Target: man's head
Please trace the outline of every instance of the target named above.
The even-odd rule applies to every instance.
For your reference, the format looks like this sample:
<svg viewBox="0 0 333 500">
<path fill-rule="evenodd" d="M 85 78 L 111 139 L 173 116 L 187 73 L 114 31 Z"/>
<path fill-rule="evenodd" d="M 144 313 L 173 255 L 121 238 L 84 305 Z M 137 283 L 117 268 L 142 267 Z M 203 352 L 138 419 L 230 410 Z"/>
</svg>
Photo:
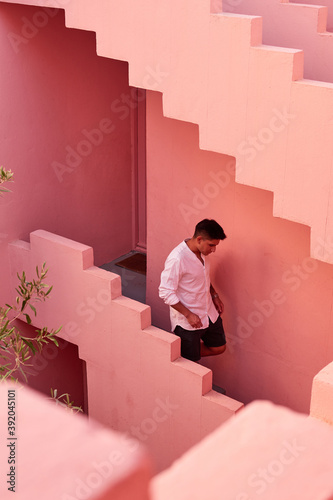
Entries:
<svg viewBox="0 0 333 500">
<path fill-rule="evenodd" d="M 223 229 L 215 220 L 209 219 L 204 219 L 196 225 L 194 234 L 193 239 L 196 243 L 196 247 L 198 251 L 204 255 L 208 255 L 216 251 L 216 246 L 219 244 L 220 240 L 224 240 L 226 236 Z"/>
<path fill-rule="evenodd" d="M 201 236 L 206 239 L 214 240 L 212 239 L 225 240 L 226 236 L 223 229 L 215 220 L 211 219 L 204 219 L 197 224 L 195 228 L 194 237 Z"/>
</svg>

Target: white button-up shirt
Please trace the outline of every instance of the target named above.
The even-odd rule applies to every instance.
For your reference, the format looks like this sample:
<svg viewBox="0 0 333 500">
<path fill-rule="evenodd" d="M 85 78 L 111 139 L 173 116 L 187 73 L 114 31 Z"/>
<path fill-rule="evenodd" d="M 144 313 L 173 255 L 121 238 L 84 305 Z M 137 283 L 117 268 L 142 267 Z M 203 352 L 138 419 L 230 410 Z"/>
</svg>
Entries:
<svg viewBox="0 0 333 500">
<path fill-rule="evenodd" d="M 213 323 L 218 319 L 218 313 L 213 303 L 210 292 L 210 279 L 209 272 L 210 268 L 208 260 L 202 254 L 203 264 L 187 245 L 184 240 L 170 253 L 166 260 L 164 269 L 161 275 L 161 282 L 159 288 L 159 295 L 167 305 L 171 306 L 180 302 L 185 306 L 193 313 L 199 316 L 203 325 L 200 329 L 209 327 L 209 317 Z M 173 332 L 177 324 L 187 330 L 196 330 L 189 323 L 185 316 L 177 311 L 172 307 L 170 307 L 171 328 Z"/>
</svg>

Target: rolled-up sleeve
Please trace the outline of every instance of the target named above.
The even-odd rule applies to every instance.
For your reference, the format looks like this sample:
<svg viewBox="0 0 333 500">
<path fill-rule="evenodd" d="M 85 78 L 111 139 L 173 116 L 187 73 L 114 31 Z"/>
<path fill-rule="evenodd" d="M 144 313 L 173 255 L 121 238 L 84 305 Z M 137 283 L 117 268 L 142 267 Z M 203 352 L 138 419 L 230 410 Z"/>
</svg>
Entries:
<svg viewBox="0 0 333 500">
<path fill-rule="evenodd" d="M 177 304 L 179 301 L 177 294 L 178 285 L 180 276 L 180 263 L 178 259 L 168 258 L 165 263 L 165 267 L 161 274 L 161 280 L 159 288 L 159 296 L 167 305 L 171 306 Z"/>
</svg>

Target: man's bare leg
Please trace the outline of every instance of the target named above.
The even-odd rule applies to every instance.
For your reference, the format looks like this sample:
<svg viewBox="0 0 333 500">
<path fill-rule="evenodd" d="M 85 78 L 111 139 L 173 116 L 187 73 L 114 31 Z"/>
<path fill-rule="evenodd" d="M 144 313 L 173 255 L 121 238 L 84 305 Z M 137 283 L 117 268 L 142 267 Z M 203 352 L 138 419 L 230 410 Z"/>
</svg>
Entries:
<svg viewBox="0 0 333 500">
<path fill-rule="evenodd" d="M 203 342 L 201 342 L 200 351 L 201 357 L 208 356 L 213 356 L 221 354 L 226 350 L 226 345 L 215 347 L 210 347 L 206 346 Z"/>
</svg>

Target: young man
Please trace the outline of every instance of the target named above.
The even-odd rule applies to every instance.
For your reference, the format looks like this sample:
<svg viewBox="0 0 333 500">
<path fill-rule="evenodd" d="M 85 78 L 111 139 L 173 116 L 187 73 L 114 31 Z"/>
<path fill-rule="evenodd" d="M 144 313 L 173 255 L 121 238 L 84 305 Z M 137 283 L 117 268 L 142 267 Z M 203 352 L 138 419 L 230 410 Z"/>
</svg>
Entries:
<svg viewBox="0 0 333 500">
<path fill-rule="evenodd" d="M 194 235 L 181 243 L 170 253 L 166 260 L 164 269 L 161 275 L 161 282 L 159 288 L 159 295 L 170 308 L 171 327 L 173 332 L 181 338 L 181 355 L 189 360 L 197 361 L 203 356 L 219 355 L 225 351 L 226 343 L 222 320 L 220 316 L 224 308 L 223 304 L 211 283 L 210 284 L 208 254 L 215 252 L 220 240 L 224 240 L 226 236 L 221 226 L 214 220 L 204 219 L 196 225 Z"/>
</svg>

